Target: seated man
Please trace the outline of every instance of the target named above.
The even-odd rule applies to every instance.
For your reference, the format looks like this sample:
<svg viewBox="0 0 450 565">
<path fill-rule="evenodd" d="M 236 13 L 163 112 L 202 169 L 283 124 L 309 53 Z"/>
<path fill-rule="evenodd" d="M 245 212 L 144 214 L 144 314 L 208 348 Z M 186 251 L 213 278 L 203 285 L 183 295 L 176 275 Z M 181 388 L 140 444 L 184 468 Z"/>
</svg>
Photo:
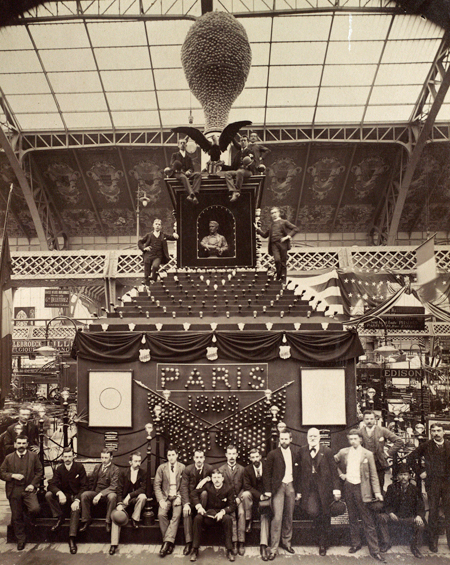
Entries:
<svg viewBox="0 0 450 565">
<path fill-rule="evenodd" d="M 128 519 L 128 514 L 131 513 L 131 522 L 134 529 L 138 529 L 142 510 L 147 500 L 146 491 L 146 487 L 147 473 L 141 467 L 142 458 L 140 452 L 133 452 L 130 457 L 130 464 L 129 468 L 122 470 L 119 475 L 117 498 L 117 510 L 125 513 L 126 522 Z M 111 546 L 108 554 L 113 555 L 116 551 L 119 543 L 121 527 L 118 520 L 116 520 L 114 511 L 111 516 L 112 520 L 111 531 Z"/>
<path fill-rule="evenodd" d="M 269 519 L 270 506 L 264 507 L 259 506 L 261 501 L 270 500 L 264 493 L 263 476 L 264 464 L 259 448 L 252 448 L 249 453 L 250 463 L 244 470 L 243 482 L 244 490 L 242 498 L 246 522 L 246 534 L 251 531 L 253 515 L 253 504 L 257 505 L 260 522 L 260 551 L 262 560 L 267 562 L 268 558 L 267 552 L 269 536 L 270 518 Z"/>
<path fill-rule="evenodd" d="M 15 438 L 14 445 L 15 451 L 7 455 L 0 468 L 0 478 L 6 482 L 5 488 L 6 496 L 10 504 L 12 517 L 12 522 L 17 543 L 17 549 L 20 551 L 24 549 L 26 542 L 26 532 L 24 516 L 24 506 L 28 511 L 32 525 L 35 517 L 40 513 L 40 506 L 37 497 L 36 491 L 43 477 L 43 469 L 41 463 L 37 454 L 28 450 L 28 439 L 25 435 L 20 435 Z"/>
<path fill-rule="evenodd" d="M 215 469 L 212 473 L 211 480 L 202 487 L 193 491 L 192 497 L 197 513 L 193 522 L 193 547 L 190 559 L 191 563 L 197 561 L 199 548 L 201 544 L 202 526 L 209 527 L 218 524 L 222 525 L 225 533 L 225 545 L 227 552 L 227 556 L 230 561 L 235 561 L 233 550 L 232 535 L 232 521 L 231 514 L 235 512 L 236 506 L 234 491 L 233 487 L 226 483 L 224 485 L 224 475 L 219 469 Z M 201 493 L 206 491 L 206 499 L 205 506 L 202 505 L 200 497 Z"/>
<path fill-rule="evenodd" d="M 241 149 L 236 154 L 233 159 L 231 166 L 227 167 L 227 171 L 224 176 L 230 195 L 230 201 L 233 202 L 239 198 L 244 179 L 251 177 L 256 171 L 254 156 L 248 145 L 248 137 L 244 134 L 240 139 Z M 235 184 L 233 179 L 237 179 Z"/>
<path fill-rule="evenodd" d="M 201 173 L 194 172 L 194 166 L 191 158 L 186 149 L 186 139 L 180 139 L 178 143 L 179 150 L 173 153 L 171 157 L 170 167 L 165 170 L 168 176 L 177 178 L 181 183 L 188 194 L 187 199 L 196 204 L 198 203 L 197 196 L 200 190 L 201 182 L 202 180 Z M 190 180 L 192 180 L 192 187 L 190 181 Z"/>
<path fill-rule="evenodd" d="M 201 240 L 200 245 L 206 252 L 209 257 L 220 257 L 224 255 L 228 250 L 228 245 L 226 240 L 224 236 L 218 233 L 219 223 L 213 220 L 209 222 L 209 235 L 206 236 Z"/>
<path fill-rule="evenodd" d="M 182 511 L 180 487 L 182 474 L 186 466 L 178 461 L 178 449 L 174 446 L 169 444 L 167 452 L 167 462 L 159 466 L 156 472 L 154 483 L 154 491 L 156 499 L 159 505 L 158 512 L 158 519 L 163 539 L 163 543 L 159 553 L 162 558 L 173 552 L 176 535 Z M 169 511 L 172 510 L 172 515 L 169 521 Z"/>
<path fill-rule="evenodd" d="M 193 456 L 194 463 L 185 467 L 183 473 L 180 487 L 181 499 L 183 510 L 183 522 L 185 541 L 184 555 L 190 555 L 192 548 L 192 518 L 196 512 L 194 504 L 192 500 L 192 494 L 195 489 L 199 489 L 204 483 L 204 478 L 210 478 L 213 467 L 205 462 L 205 452 L 201 449 L 196 449 Z M 207 494 L 202 492 L 202 495 Z"/>
<path fill-rule="evenodd" d="M 389 531 L 389 524 L 408 530 L 410 548 L 413 555 L 417 558 L 422 558 L 419 548 L 422 542 L 422 534 L 425 526 L 424 521 L 425 511 L 424 504 L 421 493 L 417 487 L 410 483 L 410 474 L 408 466 L 405 463 L 398 466 L 397 477 L 397 481 L 389 485 L 385 497 L 385 503 L 384 512 L 377 515 L 382 542 L 380 545 L 380 551 L 385 552 L 391 547 Z"/>
<path fill-rule="evenodd" d="M 97 505 L 101 502 L 107 506 L 106 513 L 106 531 L 111 532 L 111 511 L 116 507 L 119 473 L 119 468 L 112 463 L 112 453 L 106 449 L 101 452 L 101 463 L 96 465 L 90 479 L 90 490 L 83 492 L 81 496 L 81 506 L 82 510 L 81 519 L 82 524 L 79 531 L 82 532 L 86 531 L 92 522 L 91 513 L 91 504 Z"/>
<path fill-rule="evenodd" d="M 65 447 L 62 455 L 63 463 L 56 468 L 52 478 L 48 484 L 48 491 L 45 496 L 47 502 L 51 510 L 53 517 L 57 518 L 57 522 L 51 529 L 51 531 L 57 531 L 64 522 L 66 515 L 70 515 L 69 540 L 70 553 L 74 555 L 77 551 L 76 539 L 80 517 L 81 509 L 81 495 L 87 488 L 87 477 L 85 469 L 82 463 L 74 461 L 75 457 L 72 447 Z"/>
</svg>

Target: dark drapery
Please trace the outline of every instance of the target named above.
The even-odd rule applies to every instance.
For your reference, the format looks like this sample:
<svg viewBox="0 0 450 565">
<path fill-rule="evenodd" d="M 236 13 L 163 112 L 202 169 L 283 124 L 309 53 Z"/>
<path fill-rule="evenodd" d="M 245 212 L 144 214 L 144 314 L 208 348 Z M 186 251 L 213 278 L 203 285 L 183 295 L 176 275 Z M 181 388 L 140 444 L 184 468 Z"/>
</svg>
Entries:
<svg viewBox="0 0 450 565">
<path fill-rule="evenodd" d="M 96 362 L 111 363 L 122 363 L 139 360 L 139 349 L 149 349 L 152 360 L 160 362 L 190 362 L 205 358 L 208 347 L 217 347 L 219 358 L 240 361 L 257 361 L 266 362 L 279 358 L 279 346 L 290 345 L 291 357 L 302 362 L 326 363 L 343 361 L 365 354 L 356 331 L 348 331 L 283 332 L 259 331 L 231 332 L 227 331 L 207 332 L 99 332 L 89 333 L 77 332 L 72 349 L 72 357 Z M 282 342 L 285 334 L 286 341 Z"/>
</svg>

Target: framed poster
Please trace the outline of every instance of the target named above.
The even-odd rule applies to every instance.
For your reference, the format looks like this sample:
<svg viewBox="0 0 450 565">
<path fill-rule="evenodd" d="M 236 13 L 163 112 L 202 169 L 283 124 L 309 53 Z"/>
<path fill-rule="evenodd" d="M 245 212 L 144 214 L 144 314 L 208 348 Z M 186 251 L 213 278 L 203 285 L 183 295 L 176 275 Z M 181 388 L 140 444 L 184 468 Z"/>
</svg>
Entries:
<svg viewBox="0 0 450 565">
<path fill-rule="evenodd" d="M 110 427 L 114 428 L 127 427 L 132 427 L 132 371 L 89 371 L 88 405 L 89 409 L 89 426 L 94 427 Z"/>
<path fill-rule="evenodd" d="M 450 440 L 450 418 L 438 418 L 430 417 L 428 418 L 427 419 L 427 434 L 429 439 L 431 439 L 431 433 L 430 429 L 433 424 L 437 424 L 443 427 L 444 435 L 444 439 Z"/>
<path fill-rule="evenodd" d="M 302 426 L 317 426 L 346 425 L 345 380 L 345 368 L 305 368 L 301 370 L 301 392 Z"/>
</svg>

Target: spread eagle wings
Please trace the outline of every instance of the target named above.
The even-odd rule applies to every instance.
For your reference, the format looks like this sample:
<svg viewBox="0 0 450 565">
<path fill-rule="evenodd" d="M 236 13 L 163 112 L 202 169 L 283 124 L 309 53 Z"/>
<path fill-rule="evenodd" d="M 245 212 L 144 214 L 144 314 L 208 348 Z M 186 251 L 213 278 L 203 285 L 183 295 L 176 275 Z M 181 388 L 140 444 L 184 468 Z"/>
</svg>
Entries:
<svg viewBox="0 0 450 565">
<path fill-rule="evenodd" d="M 171 130 L 172 132 L 185 134 L 195 141 L 203 151 L 209 154 L 214 146 L 215 144 L 208 140 L 202 132 L 196 128 L 192 127 L 176 127 Z M 247 120 L 234 122 L 226 126 L 220 135 L 219 140 L 219 144 L 218 146 L 221 152 L 225 151 L 239 130 L 244 127 L 252 124 L 252 122 Z"/>
</svg>

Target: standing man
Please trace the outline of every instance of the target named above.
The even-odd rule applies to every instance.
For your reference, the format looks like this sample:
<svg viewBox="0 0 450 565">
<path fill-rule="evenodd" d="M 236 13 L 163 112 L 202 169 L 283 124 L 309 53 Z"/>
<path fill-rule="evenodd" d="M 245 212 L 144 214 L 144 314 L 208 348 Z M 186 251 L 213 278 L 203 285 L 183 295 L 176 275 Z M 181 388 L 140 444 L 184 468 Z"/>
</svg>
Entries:
<svg viewBox="0 0 450 565">
<path fill-rule="evenodd" d="M 197 196 L 200 190 L 202 177 L 200 172 L 194 172 L 194 168 L 192 160 L 186 149 L 186 139 L 180 139 L 178 142 L 178 151 L 173 153 L 171 157 L 170 166 L 169 170 L 167 171 L 170 177 L 174 177 L 181 182 L 187 193 L 188 194 L 187 199 L 193 203 L 198 204 Z M 192 187 L 190 183 L 190 178 L 192 181 Z"/>
<path fill-rule="evenodd" d="M 147 234 L 138 241 L 138 248 L 143 251 L 144 271 L 145 284 L 149 287 L 150 281 L 152 285 L 157 279 L 158 271 L 161 264 L 166 264 L 171 260 L 168 251 L 167 240 L 176 240 L 180 237 L 175 232 L 171 235 L 165 234 L 161 231 L 162 227 L 162 223 L 160 219 L 156 218 L 153 223 L 153 231 Z"/>
<path fill-rule="evenodd" d="M 141 467 L 142 458 L 140 452 L 135 452 L 131 454 L 129 462 L 130 464 L 129 468 L 121 471 L 119 475 L 117 498 L 117 511 L 122 511 L 125 515 L 126 522 L 128 517 L 131 512 L 131 524 L 134 529 L 138 529 L 142 511 L 147 500 L 146 491 L 146 482 L 147 474 Z M 111 515 L 111 546 L 109 552 L 110 555 L 114 555 L 117 549 L 119 542 L 122 523 L 115 519 L 114 511 Z"/>
<path fill-rule="evenodd" d="M 72 447 L 64 447 L 62 457 L 63 463 L 57 467 L 52 478 L 48 484 L 48 490 L 45 496 L 47 502 L 51 510 L 53 517 L 57 519 L 56 523 L 51 529 L 51 531 L 56 531 L 61 527 L 65 520 L 66 515 L 70 515 L 69 538 L 69 546 L 71 555 L 77 553 L 76 539 L 80 517 L 81 509 L 81 495 L 87 488 L 87 476 L 83 464 L 75 461 L 75 456 Z"/>
<path fill-rule="evenodd" d="M 269 452 L 263 474 L 264 495 L 271 497 L 273 516 L 271 524 L 271 544 L 268 559 L 274 561 L 279 545 L 289 553 L 296 553 L 291 545 L 293 516 L 295 501 L 300 500 L 298 450 L 291 445 L 292 435 L 289 430 L 285 429 L 279 433 L 279 447 Z"/>
<path fill-rule="evenodd" d="M 404 446 L 404 441 L 398 436 L 386 428 L 377 425 L 375 412 L 371 410 L 366 410 L 363 414 L 363 423 L 361 427 L 363 442 L 362 444 L 364 448 L 370 450 L 374 455 L 381 491 L 383 491 L 386 470 L 389 468 L 385 452 L 386 440 L 392 443 L 387 452 L 388 457 L 394 457 Z"/>
<path fill-rule="evenodd" d="M 119 468 L 112 463 L 112 453 L 106 449 L 101 452 L 101 463 L 96 465 L 90 479 L 91 485 L 91 489 L 82 493 L 81 498 L 81 505 L 82 511 L 81 520 L 82 524 L 79 531 L 82 532 L 86 531 L 92 522 L 91 515 L 91 504 L 97 505 L 98 503 L 106 504 L 106 531 L 111 533 L 111 512 L 116 507 L 119 473 Z"/>
<path fill-rule="evenodd" d="M 190 555 L 192 548 L 192 536 L 193 534 L 192 519 L 196 512 L 195 506 L 192 497 L 193 491 L 202 487 L 204 483 L 203 480 L 208 477 L 210 478 L 213 470 L 213 467 L 205 462 L 205 454 L 203 450 L 197 449 L 194 453 L 194 463 L 185 467 L 182 476 L 180 489 L 183 512 L 183 523 L 185 539 L 185 547 L 183 551 L 183 555 Z"/>
<path fill-rule="evenodd" d="M 342 449 L 336 454 L 335 459 L 338 464 L 340 478 L 345 481 L 344 485 L 345 499 L 347 506 L 349 518 L 351 541 L 350 553 L 355 553 L 362 548 L 359 525 L 359 519 L 361 519 L 370 554 L 376 561 L 385 562 L 384 558 L 380 553 L 376 529 L 371 509 L 365 504 L 373 501 L 374 497 L 380 501 L 384 500 L 381 492 L 373 454 L 368 450 L 362 447 L 362 432 L 358 429 L 351 429 L 348 433 L 348 440 L 351 446 Z"/>
<path fill-rule="evenodd" d="M 391 546 L 389 531 L 389 524 L 408 530 L 410 541 L 410 548 L 413 555 L 417 558 L 423 557 L 419 550 L 422 540 L 422 536 L 425 525 L 424 521 L 425 513 L 424 503 L 421 493 L 417 487 L 410 483 L 410 477 L 409 467 L 405 464 L 400 464 L 398 468 L 397 481 L 388 486 L 385 498 L 384 512 L 377 516 L 380 529 L 382 542 L 381 551 L 388 551 Z"/>
<path fill-rule="evenodd" d="M 9 501 L 11 510 L 13 527 L 17 542 L 17 549 L 20 551 L 24 549 L 26 542 L 26 535 L 24 515 L 24 507 L 26 508 L 30 516 L 31 523 L 34 524 L 34 520 L 40 511 L 40 507 L 37 497 L 36 491 L 43 477 L 43 469 L 41 463 L 37 454 L 28 450 L 28 439 L 25 435 L 20 435 L 15 438 L 14 446 L 15 451 L 7 455 L 0 468 L 0 478 L 6 482 L 5 489 L 6 495 Z"/>
<path fill-rule="evenodd" d="M 287 220 L 281 218 L 279 207 L 273 207 L 271 210 L 272 223 L 269 229 L 264 232 L 255 225 L 257 233 L 264 238 L 269 237 L 268 248 L 269 254 L 273 256 L 275 262 L 276 272 L 276 279 L 286 283 L 288 250 L 290 249 L 292 236 L 299 232 L 299 228 L 294 225 Z"/>
<path fill-rule="evenodd" d="M 220 469 L 216 469 L 212 471 L 211 481 L 207 482 L 201 488 L 193 490 L 192 499 L 198 514 L 194 517 L 193 528 L 193 547 L 190 559 L 191 563 L 197 561 L 199 548 L 201 544 L 201 539 L 203 526 L 210 527 L 217 524 L 221 524 L 224 530 L 225 536 L 225 544 L 228 560 L 234 563 L 235 559 L 233 551 L 232 534 L 232 520 L 231 515 L 236 511 L 235 494 L 232 485 L 224 482 L 224 475 Z M 206 493 L 203 503 L 200 497 L 202 493 Z"/>
<path fill-rule="evenodd" d="M 237 152 L 232 161 L 231 165 L 225 173 L 224 176 L 230 195 L 230 201 L 233 202 L 237 200 L 240 196 L 241 189 L 245 178 L 251 177 L 256 171 L 254 155 L 248 146 L 248 137 L 244 134 L 240 139 L 240 144 L 241 148 Z M 234 179 L 236 179 L 236 184 L 234 183 Z"/>
<path fill-rule="evenodd" d="M 15 448 L 14 446 L 15 440 L 19 434 L 26 436 L 29 442 L 29 450 L 39 454 L 39 430 L 37 425 L 31 421 L 31 410 L 28 406 L 24 405 L 19 408 L 19 414 L 18 421 L 9 426 L 6 431 L 4 441 L 5 453 L 8 454 L 14 452 Z"/>
<path fill-rule="evenodd" d="M 319 555 L 325 556 L 330 542 L 331 516 L 330 505 L 334 500 L 338 501 L 341 497 L 340 484 L 337 467 L 330 449 L 326 446 L 320 444 L 320 431 L 316 428 L 309 428 L 307 435 L 307 445 L 300 448 L 299 458 L 300 470 L 300 488 L 303 506 L 313 519 L 315 528 L 319 538 Z"/>
<path fill-rule="evenodd" d="M 182 474 L 186 466 L 178 461 L 178 449 L 174 446 L 169 444 L 167 452 L 167 462 L 159 466 L 156 472 L 154 483 L 154 491 L 156 499 L 159 505 L 158 512 L 158 518 L 163 539 L 163 543 L 160 552 L 160 556 L 164 557 L 168 554 L 172 553 L 174 548 L 176 535 L 182 511 L 182 502 L 180 490 Z M 172 515 L 170 521 L 168 517 L 171 509 Z"/>
<path fill-rule="evenodd" d="M 263 475 L 265 464 L 262 460 L 261 454 L 259 448 L 252 448 L 249 453 L 250 464 L 244 470 L 244 475 L 243 479 L 244 487 L 244 491 L 242 495 L 242 499 L 245 512 L 246 526 L 246 534 L 251 531 L 252 525 L 253 507 L 257 504 L 260 521 L 260 553 L 263 561 L 268 561 L 267 549 L 269 544 L 269 533 L 270 521 L 269 516 L 270 510 L 269 506 L 261 507 L 260 503 L 270 499 L 264 494 Z"/>
<path fill-rule="evenodd" d="M 234 554 L 243 556 L 245 552 L 245 512 L 242 498 L 244 490 L 243 482 L 244 472 L 244 467 L 237 463 L 238 452 L 236 447 L 231 444 L 227 446 L 225 454 L 227 462 L 219 468 L 222 472 L 226 481 L 234 488 L 235 498 L 237 509 L 237 517 L 235 512 L 231 514 L 233 522 L 233 530 L 232 537 Z"/>
<path fill-rule="evenodd" d="M 444 439 L 444 430 L 441 424 L 435 423 L 430 428 L 431 440 L 426 441 L 417 447 L 407 458 L 407 464 L 412 466 L 421 479 L 425 479 L 425 488 L 428 496 L 429 512 L 429 524 L 430 534 L 429 549 L 434 553 L 438 552 L 439 526 L 439 505 L 441 500 L 447 539 L 447 543 L 450 548 L 450 441 Z M 424 460 L 425 472 L 420 468 L 421 460 Z"/>
</svg>

